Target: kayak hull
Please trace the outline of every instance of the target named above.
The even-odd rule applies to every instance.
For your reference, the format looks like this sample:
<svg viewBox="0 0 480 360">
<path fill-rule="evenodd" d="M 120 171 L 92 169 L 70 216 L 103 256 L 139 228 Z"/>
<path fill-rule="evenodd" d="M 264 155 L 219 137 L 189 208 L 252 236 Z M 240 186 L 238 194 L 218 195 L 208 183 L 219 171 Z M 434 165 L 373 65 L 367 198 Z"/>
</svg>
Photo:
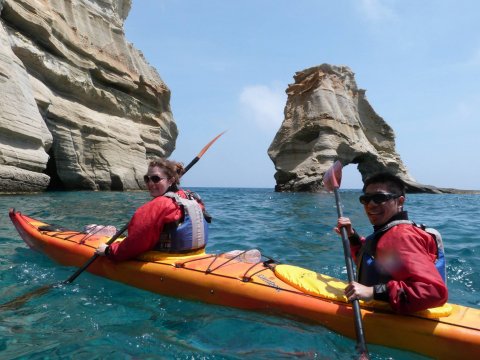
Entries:
<svg viewBox="0 0 480 360">
<path fill-rule="evenodd" d="M 286 314 L 318 323 L 338 333 L 355 339 L 352 307 L 347 303 L 327 299 L 307 294 L 300 291 L 278 278 L 273 270 L 274 265 L 268 262 L 251 264 L 231 260 L 222 255 L 200 254 L 185 256 L 166 256 L 152 251 L 135 260 L 115 263 L 101 256 L 86 269 L 96 275 L 159 294 L 250 310 L 267 312 L 282 315 Z M 367 342 L 416 352 L 439 359 L 458 359 L 467 357 L 480 358 L 480 310 L 452 304 L 451 315 L 435 319 L 430 319 L 416 315 L 400 315 L 384 310 L 362 308 L 361 312 Z M 30 247 L 43 253 L 60 265 L 80 267 L 94 255 L 95 248 L 110 238 L 71 231 L 61 231 L 39 230 L 45 223 L 11 210 L 10 217 L 22 238 Z"/>
</svg>

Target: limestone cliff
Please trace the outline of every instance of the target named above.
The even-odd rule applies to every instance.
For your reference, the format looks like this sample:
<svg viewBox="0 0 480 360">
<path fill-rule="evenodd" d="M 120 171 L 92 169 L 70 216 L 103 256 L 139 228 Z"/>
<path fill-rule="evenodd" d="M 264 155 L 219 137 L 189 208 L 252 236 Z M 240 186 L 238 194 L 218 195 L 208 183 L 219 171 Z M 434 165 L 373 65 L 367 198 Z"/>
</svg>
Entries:
<svg viewBox="0 0 480 360">
<path fill-rule="evenodd" d="M 170 108 L 170 92 L 156 71 L 125 38 L 123 24 L 131 7 L 131 0 L 0 0 L 0 192 L 45 190 L 48 186 L 72 189 L 138 189 L 143 187 L 142 176 L 146 170 L 147 157 L 168 156 L 173 151 L 177 132 Z"/>
<path fill-rule="evenodd" d="M 287 90 L 288 98 L 285 110 L 285 118 L 281 127 L 269 148 L 268 153 L 275 165 L 276 191 L 322 191 L 322 178 L 327 169 L 338 159 L 345 165 L 356 163 L 363 179 L 376 172 L 388 171 L 398 175 L 408 184 L 409 192 L 450 192 L 447 190 L 419 184 L 412 178 L 395 149 L 395 136 L 392 129 L 374 110 L 365 97 L 365 91 L 357 88 L 353 72 L 347 67 L 324 64 L 295 73 L 295 83 L 290 85 Z"/>
</svg>

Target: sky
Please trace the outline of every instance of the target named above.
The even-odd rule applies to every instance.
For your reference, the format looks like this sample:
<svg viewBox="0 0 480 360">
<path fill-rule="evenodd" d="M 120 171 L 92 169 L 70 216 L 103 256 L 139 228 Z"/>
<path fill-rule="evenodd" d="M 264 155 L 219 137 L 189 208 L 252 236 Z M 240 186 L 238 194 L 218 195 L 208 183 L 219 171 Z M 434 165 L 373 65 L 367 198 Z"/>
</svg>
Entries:
<svg viewBox="0 0 480 360">
<path fill-rule="evenodd" d="M 143 53 L 147 61 L 155 68 L 171 91 L 171 109 L 179 131 L 175 150 L 170 158 L 188 164 L 213 137 L 223 131 L 228 130 L 208 151 L 182 181 L 183 187 L 247 187 L 274 188 L 275 167 L 266 153 L 284 118 L 283 111 L 287 101 L 286 90 L 296 72 L 325 63 L 348 66 L 354 73 L 358 87 L 366 90 L 367 99 L 375 110 L 394 130 L 396 137 L 396 150 L 413 178 L 422 184 L 463 189 L 480 189 L 480 163 L 478 146 L 480 139 L 480 46 L 480 2 L 476 0 L 246 0 L 240 1 L 218 0 L 135 0 L 124 26 L 127 40 Z M 361 177 L 354 164 L 344 168 L 341 188 L 362 188 Z"/>
</svg>

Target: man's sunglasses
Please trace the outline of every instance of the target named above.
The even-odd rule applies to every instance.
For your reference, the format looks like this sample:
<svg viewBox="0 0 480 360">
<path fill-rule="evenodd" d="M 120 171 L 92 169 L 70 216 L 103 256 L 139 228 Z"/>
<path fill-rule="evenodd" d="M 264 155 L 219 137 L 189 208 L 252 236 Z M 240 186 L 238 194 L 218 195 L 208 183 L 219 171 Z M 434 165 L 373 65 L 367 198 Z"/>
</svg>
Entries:
<svg viewBox="0 0 480 360">
<path fill-rule="evenodd" d="M 156 175 L 151 176 L 145 175 L 144 176 L 144 180 L 146 184 L 150 181 L 151 181 L 156 184 L 165 179 L 167 179 L 168 178 L 163 178 Z"/>
<path fill-rule="evenodd" d="M 359 197 L 359 200 L 361 204 L 366 205 L 371 201 L 372 201 L 376 204 L 381 204 L 392 199 L 394 199 L 400 197 L 401 195 L 389 193 L 378 193 L 374 194 L 368 195 L 363 195 Z"/>
</svg>

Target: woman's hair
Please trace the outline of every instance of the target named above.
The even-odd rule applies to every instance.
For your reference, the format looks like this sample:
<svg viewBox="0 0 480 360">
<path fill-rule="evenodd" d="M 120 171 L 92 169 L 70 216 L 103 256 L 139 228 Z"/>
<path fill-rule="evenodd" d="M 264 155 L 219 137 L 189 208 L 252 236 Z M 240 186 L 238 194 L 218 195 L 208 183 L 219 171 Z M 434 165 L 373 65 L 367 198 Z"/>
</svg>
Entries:
<svg viewBox="0 0 480 360">
<path fill-rule="evenodd" d="M 157 167 L 161 168 L 169 179 L 173 179 L 172 188 L 176 189 L 179 184 L 180 186 L 180 179 L 183 174 L 184 170 L 183 164 L 178 162 L 173 161 L 162 158 L 151 160 L 148 166 L 151 167 Z"/>
</svg>

